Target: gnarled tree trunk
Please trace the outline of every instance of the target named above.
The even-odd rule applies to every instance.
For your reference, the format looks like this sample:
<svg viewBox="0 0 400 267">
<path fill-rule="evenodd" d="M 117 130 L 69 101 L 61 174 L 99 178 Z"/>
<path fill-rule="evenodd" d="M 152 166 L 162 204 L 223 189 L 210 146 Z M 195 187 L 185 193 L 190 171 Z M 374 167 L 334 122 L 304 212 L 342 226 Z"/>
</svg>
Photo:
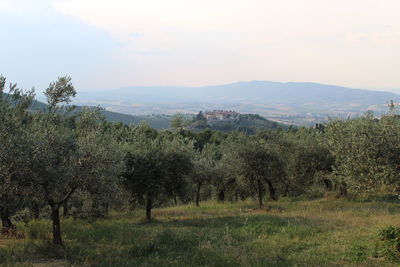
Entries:
<svg viewBox="0 0 400 267">
<path fill-rule="evenodd" d="M 223 202 L 224 202 L 225 198 L 225 189 L 223 189 L 219 191 L 218 196 L 218 201 Z"/>
<path fill-rule="evenodd" d="M 50 204 L 52 212 L 51 215 L 52 219 L 53 233 L 53 244 L 56 245 L 62 245 L 61 228 L 60 218 L 60 214 L 59 210 L 60 206 L 57 204 L 51 203 L 53 204 Z"/>
<path fill-rule="evenodd" d="M 262 182 L 259 180 L 257 180 L 257 189 L 258 197 L 259 207 L 261 210 L 264 206 L 263 200 L 263 196 L 264 192 Z"/>
<path fill-rule="evenodd" d="M 147 198 L 146 209 L 146 218 L 149 222 L 152 218 L 151 214 L 152 204 L 152 200 L 151 198 Z"/>
<path fill-rule="evenodd" d="M 290 184 L 288 183 L 286 183 L 284 192 L 283 196 L 288 197 L 289 195 Z"/>
<path fill-rule="evenodd" d="M 33 215 L 34 219 L 39 219 L 40 213 L 40 208 L 38 203 L 36 202 L 34 202 L 32 206 Z"/>
<path fill-rule="evenodd" d="M 63 203 L 63 217 L 68 217 L 69 215 L 69 214 L 68 199 L 67 201 L 66 199 Z"/>
<path fill-rule="evenodd" d="M 322 180 L 325 186 L 326 191 L 331 192 L 332 192 L 333 186 L 332 182 L 328 179 L 324 179 Z"/>
<path fill-rule="evenodd" d="M 271 199 L 275 201 L 276 200 L 277 200 L 276 194 L 276 190 L 273 186 L 272 182 L 270 180 L 266 180 L 266 181 L 268 185 L 270 196 Z"/>
<path fill-rule="evenodd" d="M 197 186 L 196 196 L 195 203 L 196 201 L 196 206 L 199 207 L 200 197 L 201 184 L 200 182 Z"/>
<path fill-rule="evenodd" d="M 10 216 L 9 211 L 7 207 L 5 207 L 0 209 L 0 215 L 2 223 L 2 227 L 5 228 L 10 228 L 14 227 L 10 218 Z"/>
</svg>

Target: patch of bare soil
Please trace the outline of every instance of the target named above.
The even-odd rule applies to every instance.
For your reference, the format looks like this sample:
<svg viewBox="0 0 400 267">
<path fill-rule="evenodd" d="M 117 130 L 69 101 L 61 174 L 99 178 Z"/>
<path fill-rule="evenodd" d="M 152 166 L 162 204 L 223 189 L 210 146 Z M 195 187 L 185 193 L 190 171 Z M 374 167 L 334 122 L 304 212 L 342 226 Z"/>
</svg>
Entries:
<svg viewBox="0 0 400 267">
<path fill-rule="evenodd" d="M 9 238 L 23 239 L 25 237 L 24 233 L 20 232 L 19 233 L 15 227 L 2 227 L 1 231 L 0 232 L 0 236 L 4 237 Z"/>
</svg>

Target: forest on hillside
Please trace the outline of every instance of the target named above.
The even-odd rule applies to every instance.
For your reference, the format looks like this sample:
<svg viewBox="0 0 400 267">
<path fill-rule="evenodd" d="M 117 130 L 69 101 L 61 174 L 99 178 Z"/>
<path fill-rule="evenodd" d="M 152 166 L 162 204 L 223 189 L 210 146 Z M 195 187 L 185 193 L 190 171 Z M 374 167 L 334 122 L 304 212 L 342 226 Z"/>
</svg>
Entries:
<svg viewBox="0 0 400 267">
<path fill-rule="evenodd" d="M 52 221 L 52 244 L 62 246 L 64 242 L 62 217 L 89 221 L 106 217 L 112 212 L 124 212 L 140 209 L 148 222 L 154 219 L 153 209 L 191 203 L 201 207 L 203 201 L 234 202 L 251 199 L 256 207 L 263 209 L 270 203 L 282 198 L 292 198 L 305 195 L 321 198 L 328 195 L 337 198 L 349 196 L 363 198 L 379 193 L 398 194 L 400 189 L 400 118 L 393 103 L 388 108 L 388 113 L 377 119 L 372 113 L 367 113 L 362 117 L 349 120 L 334 119 L 325 124 L 318 124 L 314 127 L 260 130 L 251 135 L 237 131 L 223 132 L 207 129 L 195 132 L 185 128 L 179 121 L 175 121 L 174 128 L 167 130 L 156 130 L 145 124 L 133 125 L 107 122 L 99 111 L 92 109 L 83 109 L 72 115 L 58 111 L 68 105 L 77 92 L 68 77 L 61 77 L 46 88 L 47 108 L 33 113 L 29 108 L 34 100 L 34 92 L 19 90 L 16 84 L 6 85 L 6 78 L 0 77 L 0 210 L 3 235 L 19 233 L 15 223 L 22 221 L 26 223 L 42 218 Z"/>
</svg>

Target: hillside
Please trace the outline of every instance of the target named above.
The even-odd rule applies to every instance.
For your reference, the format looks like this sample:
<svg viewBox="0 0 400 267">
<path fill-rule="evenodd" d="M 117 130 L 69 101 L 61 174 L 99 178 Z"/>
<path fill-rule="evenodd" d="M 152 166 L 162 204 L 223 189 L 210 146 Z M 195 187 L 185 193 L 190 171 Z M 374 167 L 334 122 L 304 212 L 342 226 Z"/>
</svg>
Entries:
<svg viewBox="0 0 400 267">
<path fill-rule="evenodd" d="M 106 109 L 129 114 L 163 114 L 188 113 L 196 114 L 200 110 L 212 110 L 216 109 L 233 110 L 243 113 L 259 114 L 264 117 L 283 123 L 309 125 L 325 120 L 327 116 L 352 117 L 359 116 L 368 110 L 372 110 L 378 114 L 387 111 L 387 104 L 391 99 L 396 103 L 400 102 L 400 95 L 393 93 L 349 88 L 337 86 L 314 83 L 294 82 L 284 83 L 265 81 L 253 81 L 249 82 L 241 82 L 224 85 L 197 87 L 180 87 L 176 86 L 164 87 L 130 87 L 118 89 L 112 89 L 105 91 L 82 92 L 77 100 L 77 104 L 101 104 Z"/>
<path fill-rule="evenodd" d="M 171 127 L 171 122 L 172 116 L 164 115 L 149 115 L 137 116 L 109 111 L 103 109 L 101 112 L 104 116 L 107 121 L 112 122 L 120 122 L 126 124 L 138 124 L 142 122 L 146 122 L 152 127 L 156 129 L 165 129 Z M 47 105 L 39 101 L 35 100 L 31 108 L 33 110 L 45 110 Z M 80 106 L 76 106 L 75 112 L 78 112 L 83 108 Z"/>
<path fill-rule="evenodd" d="M 257 129 L 266 129 L 285 128 L 288 126 L 272 121 L 268 120 L 256 114 L 240 114 L 237 121 L 217 121 L 211 125 L 199 123 L 194 116 L 193 121 L 188 127 L 193 130 L 199 130 L 207 128 L 225 132 L 237 130 L 251 134 L 255 133 Z M 171 127 L 172 115 L 168 115 L 158 114 L 137 116 L 115 112 L 102 109 L 101 112 L 107 121 L 112 122 L 120 122 L 126 124 L 138 124 L 142 122 L 146 122 L 152 127 L 156 129 L 167 129 Z M 46 110 L 46 104 L 39 101 L 35 100 L 31 108 L 33 110 Z M 82 106 L 76 106 L 75 112 L 79 112 L 82 108 Z"/>
<path fill-rule="evenodd" d="M 264 118 L 259 115 L 255 114 L 242 114 L 232 111 L 224 111 L 220 110 L 218 111 L 209 111 L 204 113 L 200 112 L 197 116 L 195 116 L 189 125 L 189 129 L 196 130 L 202 130 L 206 128 L 210 129 L 224 132 L 235 131 L 239 131 L 244 132 L 250 134 L 254 134 L 259 129 L 273 129 L 280 128 L 284 129 L 287 128 L 287 125 L 275 122 Z"/>
</svg>

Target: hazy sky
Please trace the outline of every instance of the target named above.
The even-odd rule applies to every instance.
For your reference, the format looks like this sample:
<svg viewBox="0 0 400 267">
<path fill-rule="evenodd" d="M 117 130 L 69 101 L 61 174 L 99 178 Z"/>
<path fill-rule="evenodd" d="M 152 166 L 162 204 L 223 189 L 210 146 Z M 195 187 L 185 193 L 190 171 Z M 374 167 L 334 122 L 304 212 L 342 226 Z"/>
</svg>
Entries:
<svg viewBox="0 0 400 267">
<path fill-rule="evenodd" d="M 250 80 L 293 81 L 308 81 L 362 88 L 397 88 L 400 94 L 400 0 L 395 0 L 0 0 L 0 73 L 28 88 L 34 85 L 39 90 L 45 88 L 50 81 L 61 75 L 69 74 L 79 90 L 113 88 L 137 85 L 208 85 Z"/>
</svg>

